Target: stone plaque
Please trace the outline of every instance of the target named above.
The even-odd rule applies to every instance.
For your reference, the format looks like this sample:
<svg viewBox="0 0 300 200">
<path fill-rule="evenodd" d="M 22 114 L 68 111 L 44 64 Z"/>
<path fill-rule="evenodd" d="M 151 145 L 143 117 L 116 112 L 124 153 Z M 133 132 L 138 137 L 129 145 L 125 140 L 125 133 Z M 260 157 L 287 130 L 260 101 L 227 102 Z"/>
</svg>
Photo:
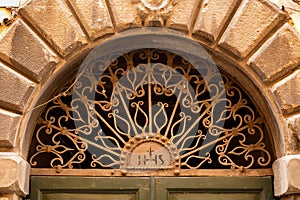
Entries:
<svg viewBox="0 0 300 200">
<path fill-rule="evenodd" d="M 128 165 L 127 169 L 164 169 L 173 168 L 172 165 L 172 159 L 171 155 L 169 151 L 166 147 L 161 144 L 156 142 L 151 141 L 149 142 L 142 143 L 135 148 L 134 149 L 129 155 L 128 160 Z"/>
<path fill-rule="evenodd" d="M 176 170 L 180 165 L 180 161 L 178 153 L 176 146 L 172 143 L 165 137 L 158 134 L 144 134 L 146 135 L 141 135 L 128 142 L 123 150 L 121 158 L 121 169 L 126 170 L 139 171 L 144 170 L 148 171 L 153 170 L 168 170 L 166 169 Z"/>
</svg>

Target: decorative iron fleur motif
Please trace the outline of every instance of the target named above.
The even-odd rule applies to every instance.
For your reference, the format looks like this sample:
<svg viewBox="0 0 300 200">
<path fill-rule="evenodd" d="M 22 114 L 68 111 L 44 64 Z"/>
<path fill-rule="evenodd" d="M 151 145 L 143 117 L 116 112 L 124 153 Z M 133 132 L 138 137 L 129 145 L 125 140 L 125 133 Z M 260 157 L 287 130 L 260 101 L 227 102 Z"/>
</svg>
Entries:
<svg viewBox="0 0 300 200">
<path fill-rule="evenodd" d="M 132 0 L 132 4 L 136 4 L 136 8 L 138 12 L 139 16 L 141 20 L 144 25 L 164 25 L 166 21 L 170 16 L 172 13 L 174 5 L 177 4 L 177 0 Z"/>
<path fill-rule="evenodd" d="M 64 94 L 59 96 L 49 103 L 41 114 L 37 123 L 29 155 L 29 162 L 33 168 L 53 168 L 58 172 L 63 168 L 119 169 L 123 175 L 129 171 L 138 173 L 142 170 L 172 170 L 178 175 L 181 170 L 189 169 L 193 170 L 202 169 L 254 169 L 270 167 L 273 159 L 270 144 L 263 120 L 248 97 L 237 84 L 224 74 L 221 78 L 208 61 L 198 58 L 195 66 L 177 54 L 159 49 L 141 49 L 123 54 L 107 67 L 107 59 L 86 66 L 77 78 L 63 88 Z"/>
</svg>

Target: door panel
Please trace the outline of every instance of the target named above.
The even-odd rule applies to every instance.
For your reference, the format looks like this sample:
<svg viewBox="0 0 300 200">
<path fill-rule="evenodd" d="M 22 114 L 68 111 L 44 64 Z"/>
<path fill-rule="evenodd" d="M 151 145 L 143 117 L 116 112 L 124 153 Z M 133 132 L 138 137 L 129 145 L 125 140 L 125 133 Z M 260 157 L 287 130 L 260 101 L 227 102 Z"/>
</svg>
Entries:
<svg viewBox="0 0 300 200">
<path fill-rule="evenodd" d="M 90 199 L 105 200 L 149 200 L 150 198 L 149 183 L 149 178 L 125 177 L 120 178 L 114 177 L 109 178 L 84 177 L 31 177 L 31 200 L 92 200 Z"/>
<path fill-rule="evenodd" d="M 91 199 L 100 200 L 121 200 L 119 199 L 126 200 L 132 200 L 137 199 L 136 194 L 79 194 L 61 193 L 46 193 L 44 194 L 43 195 L 43 199 L 50 200 L 93 200 Z"/>
<path fill-rule="evenodd" d="M 160 200 L 197 200 L 201 199 L 208 200 L 229 200 L 233 199 L 238 200 L 273 200 L 272 185 L 272 181 L 270 177 L 200 177 L 202 178 L 195 177 L 171 178 L 167 177 L 155 178 L 155 199 Z"/>
<path fill-rule="evenodd" d="M 170 193 L 169 196 L 169 200 L 197 200 L 201 199 L 206 200 L 259 200 L 259 194 L 246 194 L 240 193 L 242 194 L 223 193 L 215 193 L 217 194 L 209 193 Z"/>
<path fill-rule="evenodd" d="M 184 200 L 229 200 L 233 199 L 238 200 L 272 200 L 273 198 L 271 177 L 100 177 L 53 177 L 31 177 L 31 200 L 90 200 L 94 199 L 99 200 Z"/>
</svg>

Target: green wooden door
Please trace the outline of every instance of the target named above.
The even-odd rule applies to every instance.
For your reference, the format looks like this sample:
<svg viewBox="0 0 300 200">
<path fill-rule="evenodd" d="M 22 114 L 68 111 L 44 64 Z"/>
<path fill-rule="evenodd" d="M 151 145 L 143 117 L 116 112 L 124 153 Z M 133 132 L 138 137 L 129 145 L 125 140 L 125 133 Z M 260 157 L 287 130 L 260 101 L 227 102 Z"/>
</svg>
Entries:
<svg viewBox="0 0 300 200">
<path fill-rule="evenodd" d="M 270 177 L 200 177 L 202 178 L 194 177 L 186 177 L 178 178 L 163 177 L 155 179 L 155 199 L 158 200 L 226 200 L 273 200 L 272 181 Z"/>
<path fill-rule="evenodd" d="M 104 177 L 99 178 L 91 177 L 43 177 L 35 177 L 35 176 L 31 178 L 31 200 L 99 200 L 146 200 L 150 199 L 150 193 L 149 178 L 121 177 L 123 178 L 111 177 L 112 178 Z"/>
<path fill-rule="evenodd" d="M 233 199 L 238 200 L 273 200 L 272 185 L 271 177 L 179 177 L 109 177 L 51 177 L 32 177 L 31 182 L 31 200 L 119 200 L 205 200 L 229 200 Z"/>
</svg>

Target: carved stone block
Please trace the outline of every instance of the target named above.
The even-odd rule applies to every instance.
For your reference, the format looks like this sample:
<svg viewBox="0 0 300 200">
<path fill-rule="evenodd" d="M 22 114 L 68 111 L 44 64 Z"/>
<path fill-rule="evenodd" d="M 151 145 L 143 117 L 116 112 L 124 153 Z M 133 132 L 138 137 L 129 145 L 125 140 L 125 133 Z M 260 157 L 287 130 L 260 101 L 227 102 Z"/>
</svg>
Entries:
<svg viewBox="0 0 300 200">
<path fill-rule="evenodd" d="M 273 165 L 274 179 L 274 190 L 275 196 L 283 196 L 293 194 L 299 194 L 300 192 L 300 167 L 299 169 L 300 163 L 300 155 L 289 155 L 281 158 L 275 161 Z"/>
<path fill-rule="evenodd" d="M 300 34 L 292 27 L 288 24 L 286 24 L 282 27 L 251 57 L 248 63 L 258 73 L 262 80 L 269 82 L 279 77 L 283 74 L 291 70 L 300 64 L 300 44 L 299 42 L 300 38 Z"/>
<path fill-rule="evenodd" d="M 71 0 L 68 2 L 70 2 L 81 21 L 89 36 L 92 40 L 97 39 L 97 38 L 109 33 L 113 33 L 114 29 L 110 16 L 105 0 L 84 0 L 86 1 L 78 0 Z"/>
<path fill-rule="evenodd" d="M 238 0 L 225 0 L 217 1 L 209 0 L 207 1 L 206 1 L 201 5 L 200 12 L 196 21 L 195 26 L 193 31 L 193 35 L 197 37 L 204 37 L 209 40 L 214 42 L 219 35 L 226 21 L 230 15 L 234 7 L 238 2 Z"/>
<path fill-rule="evenodd" d="M 285 114 L 294 112 L 300 110 L 300 70 L 297 70 L 291 75 L 289 77 L 282 81 L 282 83 L 275 88 L 274 94 L 281 107 L 282 110 Z"/>
<path fill-rule="evenodd" d="M 23 196 L 27 195 L 29 192 L 29 179 L 30 167 L 28 163 L 16 154 L 14 153 L 7 153 L 1 152 L 0 155 L 0 178 L 1 176 L 0 183 L 0 193 L 5 194 L 13 193 L 18 195 Z"/>
<path fill-rule="evenodd" d="M 22 200 L 22 197 L 15 194 L 0 194 L 0 200 Z"/>
<path fill-rule="evenodd" d="M 174 4 L 172 13 L 167 21 L 167 26 L 174 29 L 181 30 L 187 32 L 191 31 L 193 20 L 194 20 L 195 10 L 197 10 L 197 5 L 198 1 L 196 0 L 181 0 Z"/>
<path fill-rule="evenodd" d="M 300 153 L 300 116 L 296 116 L 292 116 L 289 120 L 288 118 L 288 134 L 286 138 L 286 150 L 287 154 L 293 154 Z"/>
<path fill-rule="evenodd" d="M 277 8 L 273 7 L 268 2 L 260 0 L 248 0 L 242 2 L 240 6 L 221 39 L 220 40 L 220 45 L 239 57 L 244 57 L 248 55 L 259 43 L 279 22 L 283 16 L 278 12 Z M 252 17 L 254 16 L 260 16 L 258 17 Z"/>
<path fill-rule="evenodd" d="M 19 74 L 7 67 L 3 64 L 0 63 L 0 92 L 1 90 L 0 97 L 0 104 L 3 108 L 4 107 L 18 111 L 22 111 L 24 109 L 24 105 L 25 105 L 35 86 L 35 84 Z"/>
<path fill-rule="evenodd" d="M 33 0 L 26 6 L 20 10 L 21 15 L 23 15 L 26 19 L 32 23 L 32 24 L 49 43 L 61 54 L 65 56 L 72 52 L 77 48 L 81 46 L 87 42 L 84 34 L 81 28 L 76 19 L 67 5 L 64 1 L 52 0 Z"/>
<path fill-rule="evenodd" d="M 52 69 L 52 68 L 58 61 L 57 57 L 34 32 L 33 33 L 30 29 L 22 20 L 18 19 L 15 23 L 12 24 L 9 31 L 3 34 L 3 35 L 0 39 L 0 58 L 12 65 L 20 71 L 37 80 L 40 80 L 44 73 Z"/>
<path fill-rule="evenodd" d="M 117 31 L 121 31 L 127 29 L 131 27 L 139 27 L 141 26 L 141 22 L 142 21 L 138 20 L 137 10 L 130 0 L 109 0 L 109 4 L 111 7 L 112 12 L 116 25 L 116 29 Z"/>
<path fill-rule="evenodd" d="M 139 16 L 141 21 L 146 25 L 151 26 L 163 26 L 173 12 L 173 8 L 176 3 L 177 5 L 177 0 L 159 0 L 161 1 L 153 0 L 132 0 L 132 2 L 135 6 L 137 10 L 138 16 Z"/>
<path fill-rule="evenodd" d="M 20 119 L 20 116 L 16 114 L 5 111 L 0 109 L 0 147 L 7 147 L 11 148 L 15 146 L 15 142 L 18 128 Z"/>
</svg>

